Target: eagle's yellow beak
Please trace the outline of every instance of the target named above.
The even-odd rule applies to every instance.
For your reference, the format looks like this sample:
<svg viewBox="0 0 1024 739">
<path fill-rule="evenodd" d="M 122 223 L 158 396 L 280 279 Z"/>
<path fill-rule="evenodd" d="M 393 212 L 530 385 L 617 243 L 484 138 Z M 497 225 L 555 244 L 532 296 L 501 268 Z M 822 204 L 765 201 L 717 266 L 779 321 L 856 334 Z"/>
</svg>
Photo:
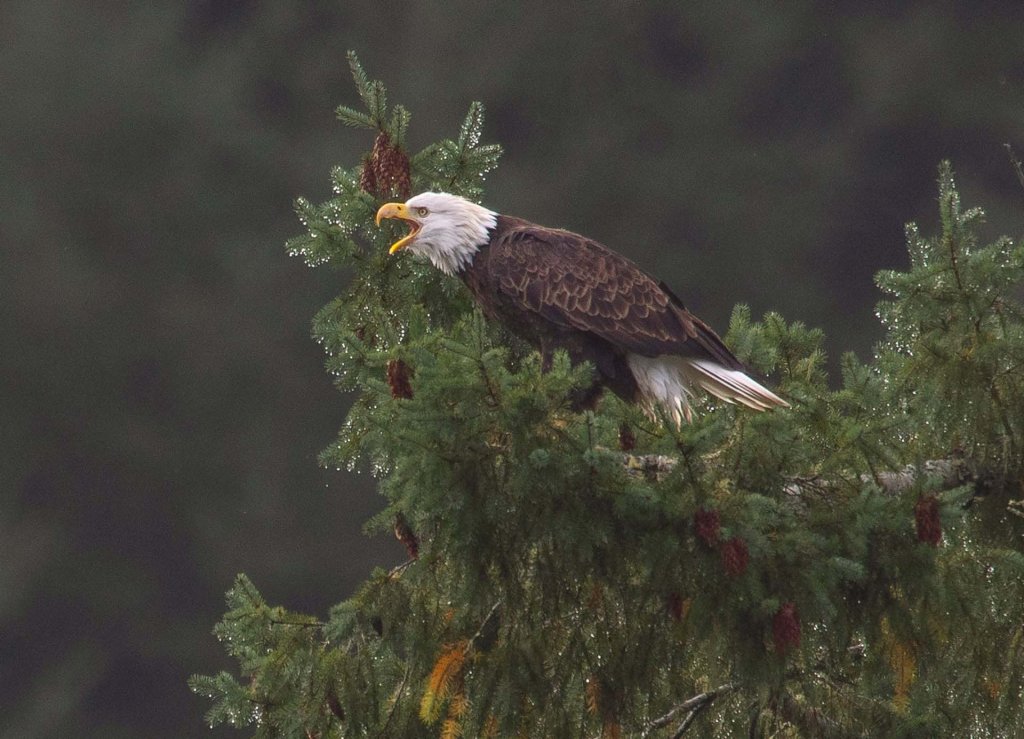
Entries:
<svg viewBox="0 0 1024 739">
<path fill-rule="evenodd" d="M 411 230 L 407 235 L 392 245 L 389 250 L 389 254 L 393 254 L 411 243 L 422 227 L 421 223 L 411 215 L 410 209 L 403 203 L 392 202 L 382 205 L 376 213 L 376 223 L 378 227 L 383 219 L 397 218 L 408 224 Z"/>
</svg>

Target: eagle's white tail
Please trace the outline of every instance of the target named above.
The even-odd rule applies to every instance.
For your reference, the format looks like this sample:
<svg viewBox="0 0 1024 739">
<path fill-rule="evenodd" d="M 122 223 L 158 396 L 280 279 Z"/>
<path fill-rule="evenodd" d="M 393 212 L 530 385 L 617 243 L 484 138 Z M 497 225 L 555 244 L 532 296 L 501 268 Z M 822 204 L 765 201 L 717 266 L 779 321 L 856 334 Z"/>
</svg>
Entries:
<svg viewBox="0 0 1024 739">
<path fill-rule="evenodd" d="M 711 394 L 728 402 L 738 402 L 753 409 L 761 411 L 776 406 L 789 407 L 788 403 L 754 380 L 741 371 L 729 369 L 711 360 L 685 360 L 687 365 L 685 372 L 691 382 L 698 385 Z"/>
<path fill-rule="evenodd" d="M 730 403 L 739 403 L 755 410 L 762 411 L 775 406 L 789 407 L 788 403 L 741 371 L 728 368 L 712 360 L 692 359 L 675 356 L 662 356 L 653 358 L 630 354 L 628 362 L 640 389 L 644 404 L 651 410 L 660 405 L 679 426 L 684 418 L 688 422 L 693 418 L 689 400 L 698 388 Z"/>
</svg>

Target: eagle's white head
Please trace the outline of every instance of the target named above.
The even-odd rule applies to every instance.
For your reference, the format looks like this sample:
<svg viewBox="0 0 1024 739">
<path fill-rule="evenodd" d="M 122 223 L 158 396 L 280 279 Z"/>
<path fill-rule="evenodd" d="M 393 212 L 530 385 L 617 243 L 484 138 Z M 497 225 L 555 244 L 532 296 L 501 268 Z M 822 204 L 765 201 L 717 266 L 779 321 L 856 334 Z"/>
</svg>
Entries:
<svg viewBox="0 0 1024 739">
<path fill-rule="evenodd" d="M 450 275 L 456 274 L 469 265 L 479 248 L 489 241 L 488 231 L 496 226 L 497 217 L 496 213 L 461 197 L 447 193 L 425 192 L 411 198 L 404 203 L 388 203 L 380 207 L 376 215 L 377 225 L 385 218 L 398 218 L 410 226 L 410 233 L 389 247 L 392 254 L 401 249 L 407 249 L 417 255 L 427 257 L 437 268 Z"/>
</svg>

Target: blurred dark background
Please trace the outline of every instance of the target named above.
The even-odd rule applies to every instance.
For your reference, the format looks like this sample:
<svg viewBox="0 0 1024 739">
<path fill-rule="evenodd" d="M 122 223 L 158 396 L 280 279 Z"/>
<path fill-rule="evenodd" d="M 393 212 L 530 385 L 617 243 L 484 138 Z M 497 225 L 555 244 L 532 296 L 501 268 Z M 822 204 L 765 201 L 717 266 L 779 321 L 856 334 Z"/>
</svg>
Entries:
<svg viewBox="0 0 1024 739">
<path fill-rule="evenodd" d="M 186 690 L 188 674 L 234 668 L 210 633 L 235 572 L 247 571 L 271 601 L 320 614 L 352 592 L 373 566 L 402 560 L 398 543 L 360 534 L 361 523 L 379 507 L 369 479 L 317 468 L 316 457 L 343 421 L 347 400 L 333 389 L 308 330 L 313 313 L 343 288 L 344 275 L 286 258 L 283 241 L 301 230 L 290 205 L 296 195 L 326 200 L 330 165 L 353 166 L 372 138 L 334 122 L 334 106 L 357 103 L 343 55 L 350 47 L 413 113 L 412 148 L 455 133 L 471 99 L 487 106 L 486 140 L 505 145 L 504 162 L 490 178 L 486 203 L 496 209 L 593 235 L 665 278 L 703 317 L 724 330 L 732 304 L 740 301 L 824 328 L 831 356 L 850 349 L 867 359 L 881 331 L 873 315 L 875 270 L 904 265 L 903 223 L 915 219 L 930 233 L 936 223 L 936 164 L 951 157 L 967 203 L 988 209 L 990 235 L 1021 233 L 1023 196 L 1003 144 L 1024 155 L 1024 5 L 1018 2 L 663 2 L 519 3 L 277 2 L 71 3 L 52 0 L 5 0 L 0 7 L 0 245 L 0 378 L 0 736 L 170 737 L 211 735 L 201 717 L 209 705 Z"/>
</svg>

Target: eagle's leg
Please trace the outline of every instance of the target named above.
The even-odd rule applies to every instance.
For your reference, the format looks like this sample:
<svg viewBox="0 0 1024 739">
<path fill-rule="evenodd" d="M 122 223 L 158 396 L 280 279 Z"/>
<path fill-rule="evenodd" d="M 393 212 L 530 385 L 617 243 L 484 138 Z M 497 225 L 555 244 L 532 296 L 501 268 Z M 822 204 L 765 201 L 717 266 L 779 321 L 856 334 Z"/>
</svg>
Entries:
<svg viewBox="0 0 1024 739">
<path fill-rule="evenodd" d="M 604 389 L 603 384 L 599 378 L 595 377 L 593 381 L 589 387 L 579 388 L 572 390 L 569 394 L 570 407 L 573 412 L 581 412 L 587 410 L 595 410 L 596 406 L 602 395 Z"/>
<path fill-rule="evenodd" d="M 569 392 L 568 398 L 571 410 L 578 413 L 587 410 L 594 410 L 603 392 L 603 384 L 597 372 L 589 387 L 575 389 Z M 539 348 L 542 360 L 541 370 L 545 373 L 550 371 L 553 366 L 553 357 L 556 347 L 552 343 L 541 339 Z M 575 366 L 580 360 L 570 350 L 570 360 Z"/>
<path fill-rule="evenodd" d="M 553 352 L 550 347 L 547 346 L 546 342 L 542 342 L 540 351 L 542 360 L 542 364 L 541 369 L 542 373 L 547 373 L 552 369 L 553 363 Z"/>
</svg>

